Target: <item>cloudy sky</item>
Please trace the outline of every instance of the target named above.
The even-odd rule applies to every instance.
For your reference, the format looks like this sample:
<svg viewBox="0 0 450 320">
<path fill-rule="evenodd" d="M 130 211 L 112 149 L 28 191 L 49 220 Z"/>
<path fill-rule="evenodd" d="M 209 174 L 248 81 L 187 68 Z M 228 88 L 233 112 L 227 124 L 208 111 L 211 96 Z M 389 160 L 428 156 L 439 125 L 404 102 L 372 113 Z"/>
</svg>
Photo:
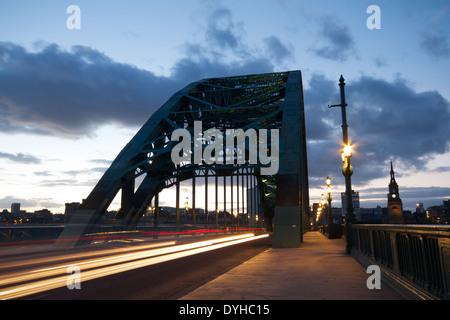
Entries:
<svg viewBox="0 0 450 320">
<path fill-rule="evenodd" d="M 342 1 L 326 0 L 311 1 L 295 0 L 169 0 L 59 1 L 1 0 L 0 5 L 0 209 L 10 208 L 12 202 L 20 202 L 23 209 L 30 211 L 47 208 L 55 212 L 63 212 L 65 202 L 77 202 L 86 197 L 112 161 L 142 125 L 171 95 L 191 82 L 202 78 L 294 70 L 302 70 L 305 101 L 311 202 L 317 201 L 325 188 L 325 177 L 332 176 L 335 205 L 340 206 L 340 192 L 344 190 L 344 179 L 341 172 L 340 150 L 342 138 L 340 109 L 326 107 L 340 102 L 338 80 L 342 73 L 346 81 L 347 112 L 350 138 L 355 146 L 353 189 L 360 192 L 362 207 L 386 206 L 390 165 L 393 160 L 404 208 L 413 209 L 418 201 L 429 207 L 450 198 L 450 34 L 450 3 L 446 0 L 421 1 L 349 0 Z M 69 28 L 74 22 L 70 5 L 80 7 L 80 29 Z M 370 5 L 379 6 L 380 16 L 367 10 Z M 367 21 L 379 23 L 380 29 L 369 28 Z"/>
</svg>

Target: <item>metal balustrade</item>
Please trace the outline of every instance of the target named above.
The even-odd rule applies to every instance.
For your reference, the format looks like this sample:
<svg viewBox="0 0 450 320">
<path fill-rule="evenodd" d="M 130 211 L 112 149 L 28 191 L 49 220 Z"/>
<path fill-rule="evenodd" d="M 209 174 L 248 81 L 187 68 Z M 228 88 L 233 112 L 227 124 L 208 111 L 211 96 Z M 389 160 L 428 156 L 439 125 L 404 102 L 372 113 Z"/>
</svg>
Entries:
<svg viewBox="0 0 450 320">
<path fill-rule="evenodd" d="M 425 299 L 450 299 L 450 226 L 426 225 L 361 225 L 353 224 L 352 229 L 352 255 L 364 265 L 376 264 L 382 269 L 386 282 L 396 287 L 410 297 Z"/>
</svg>

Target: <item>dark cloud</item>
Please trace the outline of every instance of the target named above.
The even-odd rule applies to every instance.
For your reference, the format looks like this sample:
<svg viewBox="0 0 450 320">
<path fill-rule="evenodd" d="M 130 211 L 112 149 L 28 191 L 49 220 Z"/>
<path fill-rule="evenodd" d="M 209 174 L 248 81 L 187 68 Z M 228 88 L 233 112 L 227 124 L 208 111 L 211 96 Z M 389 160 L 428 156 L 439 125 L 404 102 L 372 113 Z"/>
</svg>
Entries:
<svg viewBox="0 0 450 320">
<path fill-rule="evenodd" d="M 150 72 L 125 64 L 116 63 L 103 54 L 90 48 L 79 46 L 73 47 L 71 51 L 65 51 L 52 43 L 36 53 L 27 52 L 23 47 L 9 43 L 0 43 L 0 130 L 6 132 L 21 132 L 52 135 L 73 136 L 89 135 L 100 125 L 107 123 L 119 123 L 125 125 L 142 125 L 142 119 L 152 114 L 176 88 L 174 81 L 163 77 L 158 77 Z"/>
<path fill-rule="evenodd" d="M 32 155 L 22 154 L 24 153 L 12 154 L 8 153 L 0 152 L 0 158 L 6 159 L 12 162 L 20 163 L 25 164 L 38 164 L 42 161 L 40 159 Z"/>
<path fill-rule="evenodd" d="M 232 20 L 231 12 L 227 9 L 215 9 L 207 19 L 207 27 L 205 33 L 209 41 L 207 45 L 186 42 L 186 56 L 175 63 L 170 76 L 164 77 L 128 64 L 115 62 L 103 53 L 88 47 L 74 45 L 69 52 L 54 44 L 40 44 L 40 51 L 31 52 L 16 44 L 0 42 L 0 132 L 23 133 L 77 138 L 94 134 L 96 129 L 105 124 L 115 124 L 138 127 L 174 93 L 193 81 L 210 77 L 234 76 L 242 74 L 272 72 L 274 67 L 268 58 L 252 54 L 240 40 L 240 29 Z M 233 53 L 225 56 L 222 49 L 232 49 Z"/>
<path fill-rule="evenodd" d="M 52 176 L 53 176 L 53 173 L 52 173 L 48 171 L 37 171 L 39 172 L 34 172 L 34 175 L 39 176 L 47 177 Z"/>
<path fill-rule="evenodd" d="M 77 186 L 81 184 L 80 182 L 74 179 L 57 179 L 53 180 L 43 180 L 39 182 L 39 187 L 56 187 L 73 186 Z"/>
<path fill-rule="evenodd" d="M 334 127 L 334 116 L 327 107 L 329 105 L 338 103 L 340 99 L 337 89 L 336 81 L 329 80 L 325 76 L 318 74 L 313 74 L 308 82 L 308 83 L 303 84 L 309 88 L 304 90 L 305 108 L 307 124 L 306 122 L 307 135 L 310 140 L 320 140 L 325 139 L 329 140 Z M 330 120 L 332 124 L 330 127 Z"/>
<path fill-rule="evenodd" d="M 77 170 L 71 170 L 63 171 L 62 173 L 70 176 L 74 176 L 81 175 L 89 174 L 102 173 L 102 174 L 109 168 L 107 167 L 91 167 L 93 168 L 88 168 Z"/>
<path fill-rule="evenodd" d="M 349 127 L 349 136 L 355 147 L 355 153 L 352 159 L 354 167 L 354 182 L 359 185 L 365 185 L 374 179 L 389 176 L 390 160 L 394 159 L 397 170 L 405 169 L 419 171 L 426 171 L 428 161 L 436 155 L 446 153 L 450 144 L 450 104 L 442 95 L 435 91 L 418 92 L 409 86 L 406 81 L 400 78 L 392 82 L 370 77 L 362 77 L 354 80 L 346 81 L 347 120 Z M 340 150 L 342 142 L 342 121 L 340 108 L 327 108 L 328 104 L 336 104 L 340 102 L 338 81 L 331 81 L 320 75 L 315 75 L 311 79 L 305 92 L 305 112 L 308 143 L 309 170 L 312 186 L 322 186 L 323 178 L 330 174 L 338 178 L 338 183 L 344 184 L 341 169 Z M 441 167 L 439 171 L 447 171 L 448 167 Z"/>
<path fill-rule="evenodd" d="M 94 159 L 90 160 L 90 162 L 98 164 L 110 165 L 113 161 L 114 160 L 102 159 Z"/>
<path fill-rule="evenodd" d="M 293 54 L 291 49 L 289 49 L 286 45 L 282 43 L 278 37 L 274 36 L 270 36 L 270 37 L 264 39 L 267 48 L 266 51 L 271 58 L 278 63 L 281 63 L 290 58 L 292 58 Z"/>
<path fill-rule="evenodd" d="M 438 167 L 432 171 L 439 172 L 450 172 L 450 166 L 441 166 L 439 167 Z"/>
<path fill-rule="evenodd" d="M 232 49 L 234 50 L 238 48 L 240 43 L 239 36 L 238 28 L 233 21 L 232 14 L 230 10 L 226 8 L 220 8 L 213 11 L 208 17 L 208 22 L 206 34 L 206 39 L 211 45 L 215 45 L 222 49 Z"/>
<path fill-rule="evenodd" d="M 388 65 L 387 59 L 380 57 L 378 57 L 374 59 L 374 65 L 379 68 L 380 68 L 384 67 Z"/>
<path fill-rule="evenodd" d="M 249 56 L 247 60 L 238 60 L 231 63 L 227 63 L 220 60 L 216 60 L 206 54 L 204 54 L 194 57 L 184 58 L 178 61 L 172 69 L 172 77 L 175 79 L 181 80 L 185 85 L 193 81 L 210 77 L 221 77 L 232 76 L 248 74 L 271 72 L 273 71 L 273 65 L 266 58 L 252 57 Z"/>
<path fill-rule="evenodd" d="M 373 151 L 372 157 L 378 161 L 393 158 L 400 158 L 405 164 L 419 168 L 423 166 L 428 155 L 447 153 L 450 134 L 450 103 L 436 91 L 417 92 L 407 85 L 406 80 L 398 79 L 393 82 L 367 77 L 363 77 L 350 85 L 348 89 L 348 97 L 353 107 L 349 107 L 349 117 L 353 117 L 353 127 L 355 131 L 355 137 L 358 141 L 362 141 L 361 150 L 367 153 Z"/>
<path fill-rule="evenodd" d="M 21 199 L 11 196 L 6 196 L 0 200 L 0 210 L 6 209 L 10 211 L 12 203 L 21 203 L 21 210 L 27 210 L 28 207 L 32 207 L 53 208 L 60 208 L 61 206 L 60 204 L 55 202 L 54 199 L 48 198 L 33 198 L 25 199 L 21 198 Z"/>
<path fill-rule="evenodd" d="M 445 35 L 441 34 L 422 33 L 422 38 L 420 43 L 420 47 L 428 54 L 434 58 L 446 58 L 450 57 L 450 45 L 449 41 Z"/>
<path fill-rule="evenodd" d="M 213 10 L 206 18 L 205 35 L 207 44 L 189 42 L 185 44 L 185 57 L 181 59 L 174 64 L 170 78 L 180 80 L 186 84 L 201 79 L 211 77 L 222 77 L 258 73 L 272 72 L 275 69 L 271 59 L 271 54 L 263 55 L 255 53 L 259 50 L 250 50 L 242 39 L 244 33 L 241 23 L 234 22 L 232 12 L 226 8 L 220 7 Z M 279 41 L 278 48 L 272 48 L 280 53 L 282 43 Z M 284 55 L 289 54 L 285 51 Z"/>
<path fill-rule="evenodd" d="M 402 200 L 404 210 L 414 210 L 417 203 L 423 203 L 425 208 L 435 205 L 442 205 L 443 200 L 450 198 L 450 188 L 446 187 L 429 187 L 425 188 L 419 187 L 404 187 L 400 185 L 399 190 L 400 197 Z M 363 188 L 359 190 L 361 195 L 365 198 L 363 207 L 375 207 L 379 205 L 385 208 L 387 204 L 388 182 L 387 180 L 386 188 Z"/>
<path fill-rule="evenodd" d="M 348 59 L 350 55 L 356 53 L 355 44 L 352 36 L 347 26 L 333 17 L 328 16 L 323 18 L 321 22 L 319 37 L 324 40 L 325 44 L 318 48 L 312 48 L 311 50 L 318 56 L 326 59 L 338 61 L 344 61 Z"/>
</svg>

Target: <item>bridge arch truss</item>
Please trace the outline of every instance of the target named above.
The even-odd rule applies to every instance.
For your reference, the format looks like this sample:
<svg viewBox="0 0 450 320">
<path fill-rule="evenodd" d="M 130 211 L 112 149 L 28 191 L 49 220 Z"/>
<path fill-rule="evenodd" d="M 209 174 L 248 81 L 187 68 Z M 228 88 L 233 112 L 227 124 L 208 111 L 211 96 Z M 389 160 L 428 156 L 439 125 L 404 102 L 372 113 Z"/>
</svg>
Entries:
<svg viewBox="0 0 450 320">
<path fill-rule="evenodd" d="M 153 114 L 119 154 L 75 213 L 70 218 L 60 239 L 77 238 L 91 231 L 99 222 L 116 196 L 121 190 L 121 206 L 118 216 L 127 227 L 134 226 L 163 189 L 179 184 L 191 178 L 194 184 L 197 177 L 221 177 L 250 175 L 256 177 L 265 208 L 273 208 L 274 216 L 273 221 L 276 246 L 285 247 L 297 246 L 301 240 L 302 226 L 302 215 L 308 215 L 309 207 L 308 180 L 303 93 L 300 70 L 284 72 L 204 79 L 190 84 L 176 93 Z M 247 140 L 244 145 L 223 149 L 221 155 L 223 163 L 209 161 L 185 150 L 180 153 L 191 160 L 174 164 L 172 152 L 179 142 L 171 139 L 176 130 L 183 129 L 190 133 L 192 150 L 204 151 L 211 143 L 195 130 L 200 122 L 203 133 L 210 129 L 219 130 L 225 138 L 227 130 L 247 130 L 278 132 L 278 145 L 274 146 L 274 140 L 267 139 L 267 150 L 278 146 L 277 173 L 264 177 L 260 172 L 269 165 L 248 161 L 254 142 Z M 276 192 L 274 197 L 266 196 Z M 270 187 L 276 189 L 269 192 Z M 179 199 L 177 195 L 177 209 Z"/>
</svg>

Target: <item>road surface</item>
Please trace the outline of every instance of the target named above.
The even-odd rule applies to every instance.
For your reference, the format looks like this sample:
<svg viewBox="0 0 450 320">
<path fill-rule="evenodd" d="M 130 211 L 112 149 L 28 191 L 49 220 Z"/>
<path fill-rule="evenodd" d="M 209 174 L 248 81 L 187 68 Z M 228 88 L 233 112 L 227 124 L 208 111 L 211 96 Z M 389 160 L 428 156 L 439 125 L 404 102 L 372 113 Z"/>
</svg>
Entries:
<svg viewBox="0 0 450 320">
<path fill-rule="evenodd" d="M 16 297 L 11 295 L 12 299 L 33 300 L 173 300 L 178 298 L 271 247 L 271 236 L 249 241 L 239 235 L 226 235 L 240 238 L 234 242 L 245 241 L 244 242 L 227 246 L 230 241 L 213 244 L 203 245 L 199 248 L 190 249 L 190 246 L 212 239 L 223 238 L 222 236 L 200 236 L 179 238 L 172 241 L 167 240 L 147 241 L 137 246 L 123 247 L 114 247 L 108 246 L 108 252 L 96 255 L 87 249 L 82 250 L 79 258 L 77 254 L 64 251 L 59 252 L 56 256 L 60 261 L 50 263 L 55 256 L 55 252 L 43 253 L 39 255 L 32 254 L 3 257 L 5 262 L 0 273 L 0 298 L 10 298 L 10 296 L 1 296 L 2 290 L 5 294 L 11 287 L 19 287 L 19 283 L 12 283 L 15 272 L 22 281 L 21 285 L 26 286 L 27 282 L 23 280 L 24 276 L 42 274 L 41 281 L 56 278 L 53 272 L 59 270 L 59 277 L 65 281 L 73 275 L 67 272 L 69 266 L 80 266 L 81 270 L 79 274 L 81 281 L 72 283 L 71 290 L 65 283 L 57 288 L 44 291 Z M 154 257 L 149 258 L 148 253 L 160 250 L 170 250 L 186 246 L 174 253 L 160 253 Z M 102 276 L 86 281 L 82 280 L 84 275 L 97 271 L 102 272 Z M 113 270 L 116 266 L 120 267 L 133 263 L 131 270 L 117 272 Z M 137 249 L 159 243 L 163 247 L 152 249 Z M 175 259 L 163 260 L 173 255 Z M 135 267 L 135 263 L 141 263 L 143 266 Z M 108 267 L 103 265 L 104 261 L 108 262 Z M 154 263 L 154 258 L 162 260 Z M 33 265 L 28 265 L 29 261 L 33 261 Z M 103 264 L 94 266 L 94 262 Z M 147 260 L 152 263 L 146 266 Z M 212 250 L 213 246 L 219 247 Z"/>
</svg>

